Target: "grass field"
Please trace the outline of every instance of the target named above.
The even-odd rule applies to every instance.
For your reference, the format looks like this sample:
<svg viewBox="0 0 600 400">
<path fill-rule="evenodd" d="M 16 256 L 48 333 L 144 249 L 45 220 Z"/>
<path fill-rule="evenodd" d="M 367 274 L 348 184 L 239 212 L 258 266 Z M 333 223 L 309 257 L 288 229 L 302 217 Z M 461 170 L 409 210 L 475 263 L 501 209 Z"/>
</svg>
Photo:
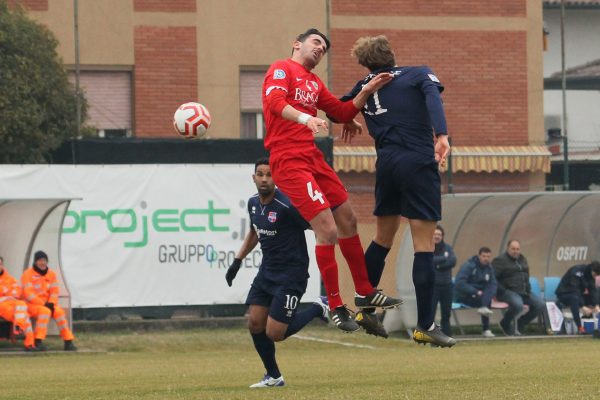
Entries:
<svg viewBox="0 0 600 400">
<path fill-rule="evenodd" d="M 600 365 L 600 340 L 586 339 L 505 340 L 461 341 L 453 349 L 441 349 L 419 346 L 405 339 L 395 338 L 384 340 L 360 333 L 345 335 L 332 328 L 312 326 L 300 333 L 305 339 L 291 338 L 278 345 L 278 361 L 287 384 L 285 388 L 262 389 L 248 389 L 248 385 L 259 380 L 263 373 L 262 365 L 252 346 L 249 335 L 242 329 L 201 329 L 137 333 L 79 334 L 78 346 L 82 350 L 75 354 L 51 352 L 45 354 L 0 356 L 0 399 L 22 400 L 83 399 L 390 399 L 591 399 L 600 395 L 600 383 L 597 376 Z M 59 349 L 62 344 L 56 340 L 48 340 L 49 347 Z M 330 341 L 335 343 L 314 341 L 309 338 Z"/>
</svg>

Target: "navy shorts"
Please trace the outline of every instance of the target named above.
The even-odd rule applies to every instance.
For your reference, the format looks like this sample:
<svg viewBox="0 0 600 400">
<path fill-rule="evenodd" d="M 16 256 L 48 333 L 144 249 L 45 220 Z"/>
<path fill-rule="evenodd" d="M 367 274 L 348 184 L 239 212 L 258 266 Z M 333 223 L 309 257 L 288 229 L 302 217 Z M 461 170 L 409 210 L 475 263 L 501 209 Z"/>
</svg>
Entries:
<svg viewBox="0 0 600 400">
<path fill-rule="evenodd" d="M 269 316 L 275 320 L 282 323 L 289 324 L 295 313 L 302 297 L 306 290 L 308 280 L 306 279 L 295 282 L 287 282 L 283 283 L 270 280 L 264 277 L 259 271 L 252 284 L 246 300 L 246 305 L 259 305 L 269 308 Z"/>
<path fill-rule="evenodd" d="M 409 219 L 436 221 L 441 220 L 441 182 L 437 161 L 432 157 L 416 152 L 407 150 L 400 146 L 388 145 L 377 150 L 375 196 L 375 205 L 374 216 L 381 216 L 401 215 Z"/>
</svg>

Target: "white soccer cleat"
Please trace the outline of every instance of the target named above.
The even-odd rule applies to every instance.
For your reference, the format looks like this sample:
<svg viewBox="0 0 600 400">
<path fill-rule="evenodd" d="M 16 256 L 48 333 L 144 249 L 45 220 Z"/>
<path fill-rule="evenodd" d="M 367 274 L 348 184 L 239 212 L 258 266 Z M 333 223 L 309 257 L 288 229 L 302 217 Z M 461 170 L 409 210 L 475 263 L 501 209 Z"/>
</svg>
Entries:
<svg viewBox="0 0 600 400">
<path fill-rule="evenodd" d="M 329 321 L 329 313 L 328 300 L 326 296 L 320 296 L 312 303 L 322 308 L 322 315 L 319 316 L 320 319 L 326 323 L 330 322 Z"/>
<path fill-rule="evenodd" d="M 478 313 L 484 316 L 489 316 L 493 315 L 493 311 L 487 307 L 481 307 L 477 309 L 477 311 Z"/>
<path fill-rule="evenodd" d="M 256 388 L 277 387 L 281 387 L 285 385 L 284 379 L 282 375 L 278 378 L 273 378 L 267 374 L 265 374 L 263 378 L 260 382 L 253 384 L 248 387 L 252 388 Z"/>
<path fill-rule="evenodd" d="M 491 338 L 495 337 L 495 335 L 492 331 L 488 329 L 483 331 L 482 336 L 486 338 Z"/>
</svg>

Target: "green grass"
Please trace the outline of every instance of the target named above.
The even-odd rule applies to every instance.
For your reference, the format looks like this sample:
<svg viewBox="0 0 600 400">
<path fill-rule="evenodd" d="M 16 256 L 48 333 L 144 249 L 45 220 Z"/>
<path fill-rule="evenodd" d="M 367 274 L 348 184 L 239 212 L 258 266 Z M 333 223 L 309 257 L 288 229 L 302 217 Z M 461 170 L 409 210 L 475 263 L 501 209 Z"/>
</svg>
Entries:
<svg viewBox="0 0 600 400">
<path fill-rule="evenodd" d="M 586 339 L 572 340 L 562 339 L 460 342 L 452 349 L 438 349 L 416 345 L 406 339 L 392 338 L 385 340 L 361 334 L 345 335 L 332 328 L 312 326 L 300 333 L 305 336 L 375 347 L 368 349 L 291 338 L 277 345 L 279 364 L 287 383 L 285 388 L 249 390 L 248 385 L 257 381 L 263 375 L 263 368 L 247 333 L 242 329 L 195 330 L 133 333 L 80 334 L 77 344 L 82 351 L 76 354 L 54 353 L 17 356 L 0 356 L 0 399 L 23 400 L 82 399 L 377 399 L 590 399 L 600 395 L 600 385 L 596 376 L 600 363 L 600 340 Z M 56 340 L 48 340 L 49 347 L 58 349 L 62 344 Z"/>
</svg>

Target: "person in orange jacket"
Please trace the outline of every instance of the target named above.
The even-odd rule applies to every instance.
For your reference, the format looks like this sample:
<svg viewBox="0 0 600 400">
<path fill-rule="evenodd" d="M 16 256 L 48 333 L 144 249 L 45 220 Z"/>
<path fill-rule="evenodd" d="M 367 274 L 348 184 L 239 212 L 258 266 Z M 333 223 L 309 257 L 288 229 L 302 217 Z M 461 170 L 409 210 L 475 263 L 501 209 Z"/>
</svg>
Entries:
<svg viewBox="0 0 600 400">
<path fill-rule="evenodd" d="M 27 302 L 29 315 L 33 318 L 37 318 L 35 330 L 35 347 L 42 351 L 46 349 L 43 341 L 47 334 L 47 327 L 50 317 L 54 318 L 61 336 L 64 341 L 64 351 L 73 351 L 77 350 L 73 343 L 74 337 L 68 326 L 68 322 L 65 315 L 65 311 L 58 305 L 58 299 L 60 290 L 58 280 L 55 272 L 48 268 L 48 256 L 42 251 L 37 251 L 34 255 L 34 261 L 32 267 L 25 270 L 21 278 L 23 289 L 22 298 Z"/>
<path fill-rule="evenodd" d="M 27 310 L 27 306 L 25 302 L 19 299 L 21 295 L 21 288 L 15 278 L 11 276 L 5 268 L 3 259 L 0 255 L 0 317 L 13 323 L 13 335 L 17 338 L 24 338 L 25 351 L 35 351 L 37 350 L 34 344 L 34 337 L 31 322 Z"/>
</svg>

